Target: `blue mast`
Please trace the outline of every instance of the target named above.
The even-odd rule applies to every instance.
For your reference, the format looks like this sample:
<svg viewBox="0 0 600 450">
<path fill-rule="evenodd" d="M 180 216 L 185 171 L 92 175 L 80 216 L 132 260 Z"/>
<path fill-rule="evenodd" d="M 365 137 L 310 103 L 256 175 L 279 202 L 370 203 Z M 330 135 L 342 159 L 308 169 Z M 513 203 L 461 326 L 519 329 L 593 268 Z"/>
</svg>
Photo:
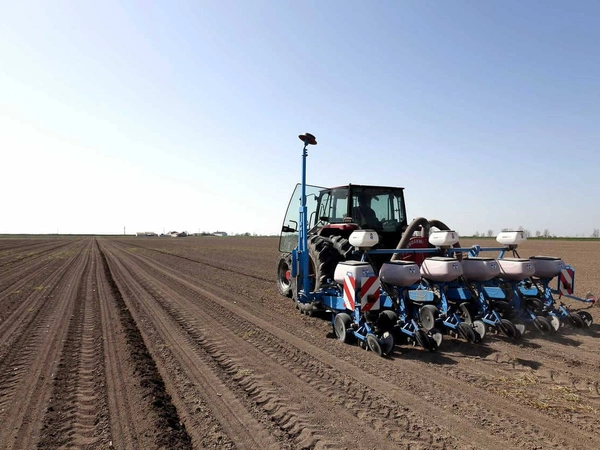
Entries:
<svg viewBox="0 0 600 450">
<path fill-rule="evenodd" d="M 299 211 L 299 224 L 300 222 L 299 233 L 298 251 L 301 268 L 300 286 L 298 286 L 299 300 L 303 303 L 307 302 L 302 300 L 308 299 L 309 289 L 309 260 L 307 244 L 307 235 L 308 225 L 306 199 L 306 159 L 308 155 L 307 145 L 317 145 L 315 137 L 311 133 L 306 133 L 298 136 L 304 143 L 302 159 L 301 201 L 301 205 Z"/>
</svg>

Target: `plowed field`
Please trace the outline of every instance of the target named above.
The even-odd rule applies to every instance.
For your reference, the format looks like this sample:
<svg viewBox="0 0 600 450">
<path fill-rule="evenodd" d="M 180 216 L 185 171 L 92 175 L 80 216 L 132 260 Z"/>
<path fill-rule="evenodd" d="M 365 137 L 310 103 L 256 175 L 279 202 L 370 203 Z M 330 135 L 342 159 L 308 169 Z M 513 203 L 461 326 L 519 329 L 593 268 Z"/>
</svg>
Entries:
<svg viewBox="0 0 600 450">
<path fill-rule="evenodd" d="M 59 238 L 0 239 L 0 448 L 235 449 L 591 449 L 600 448 L 600 327 L 594 323 L 588 331 L 565 327 L 551 337 L 529 332 L 518 343 L 494 334 L 473 345 L 447 336 L 437 354 L 399 344 L 389 359 L 336 340 L 327 319 L 300 315 L 290 300 L 279 296 L 274 283 L 278 241 L 273 238 Z M 530 240 L 518 249 L 522 257 L 540 254 L 560 256 L 576 268 L 575 293 L 583 297 L 588 290 L 600 295 L 600 242 Z M 600 322 L 600 308 L 588 308 L 596 322 Z M 573 308 L 587 308 L 585 304 L 566 300 Z"/>
</svg>

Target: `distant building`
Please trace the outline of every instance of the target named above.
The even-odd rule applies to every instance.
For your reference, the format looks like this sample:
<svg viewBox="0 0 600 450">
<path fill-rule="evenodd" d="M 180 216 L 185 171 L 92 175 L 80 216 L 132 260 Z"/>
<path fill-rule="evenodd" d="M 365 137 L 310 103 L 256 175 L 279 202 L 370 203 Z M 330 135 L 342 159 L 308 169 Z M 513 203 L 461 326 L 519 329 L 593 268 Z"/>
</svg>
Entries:
<svg viewBox="0 0 600 450">
<path fill-rule="evenodd" d="M 139 236 L 154 237 L 158 236 L 158 234 L 154 232 L 144 231 L 146 232 L 136 232 L 135 235 L 139 237 Z"/>
<path fill-rule="evenodd" d="M 222 236 L 227 236 L 227 232 L 217 231 L 212 234 L 214 236 L 219 236 L 224 237 Z"/>
<path fill-rule="evenodd" d="M 185 231 L 181 232 L 173 231 L 169 233 L 171 237 L 186 237 L 187 235 L 187 233 Z"/>
</svg>

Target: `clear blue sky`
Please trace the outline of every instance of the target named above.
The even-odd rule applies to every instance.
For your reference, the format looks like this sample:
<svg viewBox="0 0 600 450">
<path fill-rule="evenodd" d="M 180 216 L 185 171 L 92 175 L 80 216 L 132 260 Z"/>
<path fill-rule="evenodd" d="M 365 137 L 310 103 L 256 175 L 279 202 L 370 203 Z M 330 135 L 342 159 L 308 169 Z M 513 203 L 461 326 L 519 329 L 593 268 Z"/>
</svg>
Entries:
<svg viewBox="0 0 600 450">
<path fill-rule="evenodd" d="M 25 1 L 0 3 L 0 134 L 2 207 L 0 233 L 112 233 L 173 230 L 278 233 L 293 186 L 300 180 L 302 144 L 296 136 L 307 131 L 316 134 L 319 144 L 311 149 L 308 160 L 308 183 L 327 187 L 349 183 L 405 186 L 409 219 L 420 216 L 442 220 L 463 235 L 519 227 L 562 235 L 589 235 L 600 226 L 600 1 L 216 1 L 136 2 Z"/>
</svg>

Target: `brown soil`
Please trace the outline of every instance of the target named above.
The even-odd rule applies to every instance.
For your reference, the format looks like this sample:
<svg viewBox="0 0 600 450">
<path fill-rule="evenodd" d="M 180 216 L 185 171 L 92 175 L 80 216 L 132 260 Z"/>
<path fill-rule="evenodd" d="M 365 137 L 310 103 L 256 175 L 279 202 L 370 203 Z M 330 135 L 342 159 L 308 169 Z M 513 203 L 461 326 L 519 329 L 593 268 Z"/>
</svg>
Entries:
<svg viewBox="0 0 600 450">
<path fill-rule="evenodd" d="M 62 448 L 175 449 L 184 448 L 265 449 L 581 449 L 600 448 L 599 325 L 584 331 L 567 326 L 550 336 L 529 332 L 518 343 L 493 334 L 477 345 L 447 337 L 438 353 L 399 344 L 387 359 L 335 339 L 329 319 L 300 315 L 290 300 L 279 296 L 274 283 L 277 242 L 275 238 L 58 238 L 0 239 L 0 448 Z M 529 240 L 518 249 L 522 257 L 538 254 L 558 255 L 576 268 L 575 294 L 600 293 L 600 242 Z M 564 301 L 573 309 L 587 308 L 582 302 Z M 596 322 L 600 320 L 600 308 L 588 308 Z"/>
</svg>

